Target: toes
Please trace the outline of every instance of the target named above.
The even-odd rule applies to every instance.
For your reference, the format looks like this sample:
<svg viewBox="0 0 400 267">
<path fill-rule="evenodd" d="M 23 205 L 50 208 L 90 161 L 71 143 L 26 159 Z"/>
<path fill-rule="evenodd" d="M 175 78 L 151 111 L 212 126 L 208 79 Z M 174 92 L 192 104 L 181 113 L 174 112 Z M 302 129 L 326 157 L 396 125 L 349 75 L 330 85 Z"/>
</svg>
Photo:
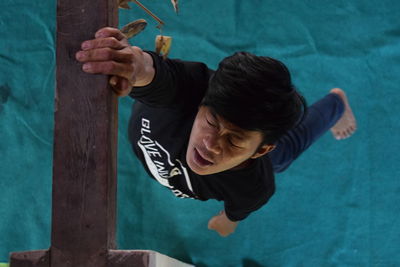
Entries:
<svg viewBox="0 0 400 267">
<path fill-rule="evenodd" d="M 349 127 L 349 128 L 352 133 L 356 131 L 357 127 L 355 125 L 353 126 L 353 125 Z"/>
<path fill-rule="evenodd" d="M 357 129 L 355 128 L 350 127 L 346 129 L 341 131 L 332 131 L 332 133 L 333 137 L 337 140 L 341 140 L 349 138 L 354 132 Z"/>
<path fill-rule="evenodd" d="M 339 140 L 347 139 L 348 138 L 354 133 L 355 129 L 347 128 L 349 129 L 347 129 L 343 131 L 338 131 L 334 133 L 333 134 L 336 139 Z"/>
<path fill-rule="evenodd" d="M 340 132 L 336 131 L 337 132 L 332 132 L 333 135 L 336 140 L 340 140 L 341 139 Z"/>
<path fill-rule="evenodd" d="M 349 135 L 355 134 L 353 133 L 355 132 L 357 128 L 352 126 L 352 127 L 349 128 Z"/>
</svg>

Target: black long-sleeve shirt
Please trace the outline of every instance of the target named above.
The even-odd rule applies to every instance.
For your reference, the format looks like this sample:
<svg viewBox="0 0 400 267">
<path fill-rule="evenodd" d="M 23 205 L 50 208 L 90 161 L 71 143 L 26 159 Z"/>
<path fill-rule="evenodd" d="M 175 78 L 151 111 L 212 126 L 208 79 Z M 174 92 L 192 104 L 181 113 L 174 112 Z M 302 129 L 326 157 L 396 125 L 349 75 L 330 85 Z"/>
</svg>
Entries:
<svg viewBox="0 0 400 267">
<path fill-rule="evenodd" d="M 243 220 L 252 212 L 263 206 L 273 194 L 275 190 L 274 177 L 269 157 L 266 155 L 253 161 L 251 165 L 239 170 L 227 170 L 219 173 L 208 175 L 199 175 L 190 170 L 186 161 L 186 152 L 193 123 L 200 103 L 207 90 L 209 79 L 213 72 L 204 63 L 191 62 L 169 59 L 165 60 L 151 52 L 147 52 L 152 56 L 156 73 L 152 82 L 147 86 L 134 88 L 130 96 L 137 100 L 134 104 L 129 125 L 129 138 L 135 153 L 144 166 L 149 175 L 168 188 L 178 197 L 185 198 L 193 198 L 201 200 L 216 199 L 224 202 L 226 215 L 230 220 L 235 221 Z"/>
</svg>

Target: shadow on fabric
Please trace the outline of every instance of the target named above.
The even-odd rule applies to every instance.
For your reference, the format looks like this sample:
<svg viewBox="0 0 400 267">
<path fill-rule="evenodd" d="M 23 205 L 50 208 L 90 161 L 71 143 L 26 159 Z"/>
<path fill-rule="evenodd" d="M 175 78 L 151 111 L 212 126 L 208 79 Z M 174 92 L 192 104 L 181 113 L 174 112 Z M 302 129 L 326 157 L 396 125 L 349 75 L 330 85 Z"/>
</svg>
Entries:
<svg viewBox="0 0 400 267">
<path fill-rule="evenodd" d="M 254 260 L 246 258 L 244 259 L 243 260 L 243 265 L 241 266 L 246 267 L 268 267 L 267 265 L 263 265 L 259 263 Z"/>
</svg>

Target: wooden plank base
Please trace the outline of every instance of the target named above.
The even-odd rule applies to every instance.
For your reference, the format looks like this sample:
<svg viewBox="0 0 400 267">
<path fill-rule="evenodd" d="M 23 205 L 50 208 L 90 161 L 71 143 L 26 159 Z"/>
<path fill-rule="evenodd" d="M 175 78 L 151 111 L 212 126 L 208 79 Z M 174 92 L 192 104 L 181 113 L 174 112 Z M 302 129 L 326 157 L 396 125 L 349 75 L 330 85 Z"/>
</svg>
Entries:
<svg viewBox="0 0 400 267">
<path fill-rule="evenodd" d="M 107 257 L 107 267 L 194 267 L 193 265 L 187 264 L 157 252 L 149 250 L 109 250 Z M 11 253 L 10 260 L 10 267 L 50 267 L 50 250 L 38 250 L 36 251 L 17 252 Z M 84 266 L 87 267 L 93 267 L 91 266 Z M 81 267 L 80 265 L 75 267 Z"/>
<path fill-rule="evenodd" d="M 149 250 L 109 250 L 108 257 L 108 261 L 109 267 L 194 267 L 193 265 L 187 264 L 157 252 Z"/>
<path fill-rule="evenodd" d="M 38 250 L 34 251 L 18 252 L 11 253 L 10 258 L 10 267 L 50 267 L 50 254 L 49 250 Z"/>
</svg>

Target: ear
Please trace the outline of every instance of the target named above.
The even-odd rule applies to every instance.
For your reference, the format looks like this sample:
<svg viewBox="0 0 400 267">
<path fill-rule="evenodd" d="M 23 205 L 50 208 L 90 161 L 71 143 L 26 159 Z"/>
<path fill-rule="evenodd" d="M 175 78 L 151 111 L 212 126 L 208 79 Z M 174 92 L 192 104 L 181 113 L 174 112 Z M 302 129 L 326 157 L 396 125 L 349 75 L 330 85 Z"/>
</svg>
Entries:
<svg viewBox="0 0 400 267">
<path fill-rule="evenodd" d="M 255 159 L 264 155 L 270 152 L 276 148 L 276 145 L 269 145 L 268 144 L 260 146 L 251 158 L 254 159 Z"/>
</svg>

